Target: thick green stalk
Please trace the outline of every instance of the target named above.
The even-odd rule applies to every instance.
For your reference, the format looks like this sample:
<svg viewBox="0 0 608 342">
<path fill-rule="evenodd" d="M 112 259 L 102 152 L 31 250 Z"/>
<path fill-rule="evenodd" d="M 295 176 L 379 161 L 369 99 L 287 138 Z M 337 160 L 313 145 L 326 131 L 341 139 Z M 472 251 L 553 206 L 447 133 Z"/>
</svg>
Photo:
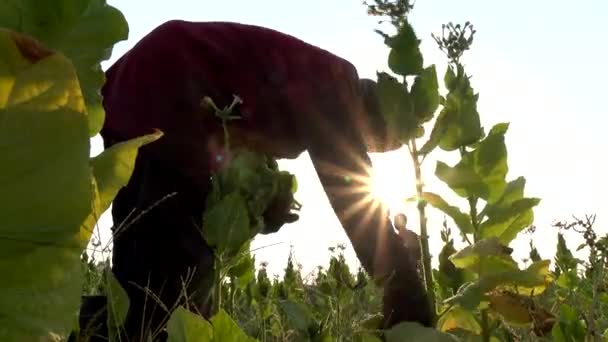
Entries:
<svg viewBox="0 0 608 342">
<path fill-rule="evenodd" d="M 418 208 L 420 227 L 420 241 L 422 264 L 422 272 L 426 287 L 430 305 L 434 313 L 437 313 L 436 300 L 432 275 L 431 257 L 429 247 L 427 225 L 427 219 L 425 211 L 425 201 L 422 200 L 423 194 L 423 185 L 421 173 L 421 165 L 415 140 L 412 138 L 410 151 L 414 164 L 416 183 L 416 189 L 418 201 L 417 209 Z"/>
<path fill-rule="evenodd" d="M 491 340 L 491 334 L 489 326 L 489 320 L 488 313 L 487 309 L 483 309 L 482 312 L 482 319 L 481 323 L 482 331 L 482 341 L 485 342 L 490 342 Z"/>
<path fill-rule="evenodd" d="M 221 264 L 222 264 L 220 259 L 216 257 L 214 262 L 215 264 L 215 276 L 213 290 L 213 295 L 212 316 L 218 313 L 220 309 L 222 304 L 222 300 L 221 295 L 222 294 L 221 287 L 222 276 L 221 275 Z"/>
</svg>

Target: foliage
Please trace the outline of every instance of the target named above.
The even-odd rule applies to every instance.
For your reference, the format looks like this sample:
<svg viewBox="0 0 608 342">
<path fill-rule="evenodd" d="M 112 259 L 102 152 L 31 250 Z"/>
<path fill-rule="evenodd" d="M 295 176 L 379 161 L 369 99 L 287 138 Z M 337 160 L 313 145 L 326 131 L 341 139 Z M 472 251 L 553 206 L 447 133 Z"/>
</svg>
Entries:
<svg viewBox="0 0 608 342">
<path fill-rule="evenodd" d="M 135 139 L 90 159 L 89 137 L 100 118 L 92 97 L 86 98 L 86 94 L 96 94 L 102 82 L 87 83 L 100 74 L 99 62 L 107 57 L 110 48 L 122 36 L 96 31 L 92 25 L 117 27 L 116 10 L 99 1 L 82 8 L 83 2 L 64 2 L 50 6 L 11 1 L 3 2 L 0 21 L 0 113 L 2 120 L 0 143 L 3 148 L 0 160 L 4 168 L 0 171 L 3 219 L 0 230 L 2 256 L 0 266 L 3 279 L 0 289 L 0 341 L 62 340 L 66 338 L 76 322 L 83 279 L 80 256 L 87 244 L 99 215 L 108 208 L 117 190 L 128 182 L 138 147 L 160 138 L 160 133 Z M 77 39 L 85 32 L 88 50 Z M 74 23 L 75 31 L 64 30 Z M 86 15 L 85 21 L 80 20 L 79 14 Z"/>
</svg>

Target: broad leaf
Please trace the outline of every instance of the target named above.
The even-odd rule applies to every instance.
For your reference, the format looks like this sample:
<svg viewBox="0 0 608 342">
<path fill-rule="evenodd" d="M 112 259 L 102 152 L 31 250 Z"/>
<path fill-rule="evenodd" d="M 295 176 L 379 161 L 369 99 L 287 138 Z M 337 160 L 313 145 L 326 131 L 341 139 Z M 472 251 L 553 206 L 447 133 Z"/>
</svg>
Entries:
<svg viewBox="0 0 608 342">
<path fill-rule="evenodd" d="M 416 135 L 417 120 L 414 114 L 412 101 L 404 86 L 398 82 L 395 78 L 385 73 L 378 73 L 378 83 L 377 85 L 380 110 L 385 119 L 390 135 L 399 137 L 400 141 L 404 142 L 408 141 Z"/>
<path fill-rule="evenodd" d="M 312 313 L 308 307 L 299 302 L 288 300 L 284 300 L 279 302 L 279 306 L 284 313 L 287 317 L 292 326 L 296 329 L 302 332 L 307 332 L 310 327 L 315 325 L 315 321 Z"/>
<path fill-rule="evenodd" d="M 86 112 L 76 73 L 70 61 L 61 54 L 51 52 L 30 38 L 0 28 L 0 132 L 0 218 L 0 275 L 0 341 L 29 341 L 50 340 L 55 337 L 66 339 L 77 317 L 82 283 L 80 260 L 82 249 L 79 242 L 79 231 L 82 223 L 90 213 L 93 189 L 89 164 L 89 139 Z"/>
<path fill-rule="evenodd" d="M 439 104 L 439 95 L 437 78 L 435 65 L 431 65 L 423 70 L 416 78 L 412 87 L 411 92 L 413 100 L 414 113 L 417 119 L 417 123 L 420 124 L 427 122 L 432 118 Z"/>
<path fill-rule="evenodd" d="M 445 300 L 445 304 L 452 305 L 457 305 L 461 307 L 466 310 L 472 311 L 477 309 L 484 298 L 485 291 L 481 287 L 477 282 L 467 282 L 460 287 L 455 295 Z"/>
<path fill-rule="evenodd" d="M 463 329 L 469 331 L 474 334 L 479 335 L 481 332 L 481 327 L 480 325 L 471 311 L 465 310 L 459 306 L 454 306 L 448 311 L 439 319 L 437 323 L 437 327 L 440 331 L 447 332 L 451 330 L 459 329 Z"/>
<path fill-rule="evenodd" d="M 444 107 L 441 113 L 445 118 L 437 123 L 443 125 L 437 129 L 442 132 L 439 147 L 444 150 L 451 151 L 470 145 L 478 141 L 482 137 L 483 131 L 481 127 L 479 114 L 477 110 L 477 103 L 478 95 L 473 93 L 468 77 L 464 72 L 463 66 L 459 66 L 456 75 L 450 66 L 447 70 L 445 78 L 446 86 L 449 91 L 444 102 Z"/>
<path fill-rule="evenodd" d="M 108 314 L 107 320 L 107 324 L 110 336 L 110 341 L 120 341 L 120 327 L 124 324 L 129 308 L 129 299 L 127 294 L 113 274 L 108 263 L 105 270 L 106 280 L 106 290 Z"/>
<path fill-rule="evenodd" d="M 425 155 L 429 153 L 435 149 L 439 144 L 444 135 L 447 133 L 448 129 L 451 125 L 451 123 L 454 119 L 454 117 L 449 115 L 449 112 L 442 110 L 439 114 L 436 120 L 432 130 L 428 141 L 420 148 L 419 153 L 421 155 Z"/>
<path fill-rule="evenodd" d="M 51 1 L 29 0 L 5 0 L 0 6 L 0 26 L 31 35 L 50 48 L 61 52 L 69 58 L 75 66 L 85 99 L 87 111 L 89 115 L 89 135 L 93 136 L 98 133 L 104 123 L 104 111 L 101 104 L 100 89 L 106 79 L 99 63 L 109 58 L 114 44 L 128 38 L 128 25 L 122 13 L 114 7 L 107 5 L 105 0 L 57 0 Z"/>
<path fill-rule="evenodd" d="M 135 162 L 139 148 L 153 142 L 162 137 L 162 131 L 157 133 L 144 136 L 116 144 L 105 150 L 97 156 L 91 159 L 91 164 L 99 191 L 101 210 L 105 211 L 109 206 L 120 189 L 127 184 L 132 174 L 135 164 Z"/>
<path fill-rule="evenodd" d="M 385 331 L 386 341 L 389 342 L 415 341 L 442 342 L 454 342 L 458 341 L 456 338 L 449 334 L 441 332 L 433 328 L 428 328 L 423 326 L 418 323 L 408 322 L 403 322 L 393 326 L 390 330 Z"/>
<path fill-rule="evenodd" d="M 453 167 L 451 167 L 441 162 L 437 163 L 435 174 L 460 196 L 465 198 L 472 197 L 477 197 L 485 200 L 490 203 L 496 202 L 504 192 L 507 185 L 505 179 L 508 170 L 507 159 L 507 153 L 504 138 L 504 134 L 506 130 L 505 124 L 497 124 L 484 140 L 480 142 L 477 148 L 471 152 L 466 152 L 459 163 Z"/>
<path fill-rule="evenodd" d="M 487 296 L 492 310 L 498 313 L 508 322 L 512 324 L 524 324 L 533 322 L 530 310 L 530 305 L 531 305 L 529 297 L 525 297 L 517 294 L 505 291 L 493 291 Z"/>
<path fill-rule="evenodd" d="M 510 256 L 512 249 L 500 243 L 499 239 L 493 238 L 485 239 L 479 241 L 473 245 L 468 246 L 449 257 L 456 267 L 475 270 L 486 262 L 494 256 L 497 260 L 504 260 L 507 264 L 512 265 L 516 268 L 516 264 Z"/>
<path fill-rule="evenodd" d="M 470 215 L 465 213 L 461 212 L 459 208 L 454 206 L 449 205 L 443 198 L 436 194 L 428 192 L 424 192 L 422 198 L 435 208 L 440 210 L 452 218 L 458 227 L 463 233 L 470 234 L 474 233 L 474 228 L 472 224 Z"/>
<path fill-rule="evenodd" d="M 120 189 L 127 184 L 132 174 L 138 151 L 140 147 L 156 140 L 162 136 L 161 132 L 144 136 L 117 144 L 105 150 L 99 155 L 91 159 L 90 163 L 93 171 L 95 191 L 96 195 L 93 202 L 93 209 L 83 224 L 80 239 L 83 247 L 87 246 L 93 233 L 94 227 L 99 218 L 108 208 Z"/>
<path fill-rule="evenodd" d="M 208 208 L 204 215 L 203 235 L 207 243 L 217 249 L 219 255 L 225 253 L 232 254 L 238 251 L 244 243 L 253 237 L 249 225 L 250 223 L 246 204 L 242 196 L 237 192 L 233 192 L 223 197 L 218 203 Z"/>
<path fill-rule="evenodd" d="M 191 312 L 180 306 L 171 314 L 167 324 L 168 342 L 204 342 L 213 341 L 213 326 L 201 316 Z"/>
<path fill-rule="evenodd" d="M 521 231 L 533 223 L 533 213 L 532 208 L 539 204 L 540 199 L 534 198 L 523 198 L 512 203 L 507 207 L 501 208 L 493 211 L 493 215 L 487 220 L 480 225 L 480 238 L 498 237 L 502 243 L 507 244 L 511 242 L 517 235 Z"/>
<path fill-rule="evenodd" d="M 214 336 L 213 341 L 222 342 L 232 342 L 230 341 L 238 342 L 257 341 L 257 340 L 246 335 L 233 320 L 224 310 L 220 309 L 218 313 L 210 319 L 213 326 L 213 334 Z"/>
<path fill-rule="evenodd" d="M 395 73 L 403 76 L 416 75 L 422 70 L 423 64 L 423 57 L 419 48 L 420 41 L 417 37 L 413 28 L 407 21 L 398 31 L 396 36 L 386 38 L 385 43 L 391 48 L 388 59 L 389 68 Z"/>
</svg>

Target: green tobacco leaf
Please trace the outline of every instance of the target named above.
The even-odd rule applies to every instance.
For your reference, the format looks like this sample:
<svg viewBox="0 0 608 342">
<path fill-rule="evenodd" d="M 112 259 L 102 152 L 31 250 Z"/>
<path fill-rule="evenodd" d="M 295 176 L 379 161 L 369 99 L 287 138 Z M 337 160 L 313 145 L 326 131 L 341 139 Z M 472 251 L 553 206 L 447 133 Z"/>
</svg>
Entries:
<svg viewBox="0 0 608 342">
<path fill-rule="evenodd" d="M 308 328 L 315 325 L 315 321 L 312 313 L 309 308 L 305 306 L 301 303 L 289 300 L 284 300 L 279 302 L 279 306 L 288 318 L 292 326 L 296 329 L 302 332 L 307 332 Z"/>
<path fill-rule="evenodd" d="M 245 342 L 249 341 L 253 342 L 257 340 L 246 335 L 228 314 L 221 308 L 218 313 L 211 318 L 211 323 L 213 327 L 214 336 L 213 341 L 220 342 Z"/>
<path fill-rule="evenodd" d="M 439 147 L 444 150 L 451 151 L 470 145 L 478 141 L 482 137 L 483 131 L 481 127 L 480 118 L 477 109 L 477 102 L 478 96 L 473 92 L 468 77 L 464 72 L 463 66 L 458 66 L 457 75 L 450 66 L 447 70 L 444 79 L 449 92 L 445 99 L 442 113 L 446 118 L 442 123 L 444 126 L 440 128 L 446 131 L 441 136 Z"/>
<path fill-rule="evenodd" d="M 492 272 L 503 269 L 510 269 L 517 268 L 517 264 L 513 260 L 510 255 L 512 250 L 508 247 L 500 243 L 499 239 L 493 238 L 480 240 L 473 245 L 468 246 L 454 254 L 449 258 L 456 267 L 467 269 L 478 272 L 478 268 L 481 266 L 484 271 Z"/>
<path fill-rule="evenodd" d="M 487 296 L 492 310 L 498 313 L 509 323 L 522 325 L 523 324 L 531 323 L 533 319 L 530 313 L 527 300 L 530 297 L 525 297 L 506 291 L 496 291 Z"/>
<path fill-rule="evenodd" d="M 534 198 L 524 198 L 513 202 L 507 207 L 493 211 L 493 215 L 480 225 L 480 238 L 498 237 L 502 243 L 507 244 L 511 242 L 517 235 L 520 232 L 533 223 L 533 212 L 532 208 L 539 204 L 540 199 Z"/>
<path fill-rule="evenodd" d="M 95 179 L 93 180 L 96 194 L 93 204 L 94 208 L 85 221 L 81 230 L 80 240 L 83 247 L 88 245 L 96 223 L 101 215 L 107 210 L 120 189 L 127 184 L 132 174 L 137 154 L 140 147 L 156 140 L 162 136 L 161 132 L 144 136 L 114 145 L 108 149 L 104 150 L 101 154 L 91 159 L 90 162 Z"/>
<path fill-rule="evenodd" d="M 395 78 L 385 73 L 378 73 L 378 79 L 377 88 L 380 110 L 385 119 L 389 131 L 392 136 L 397 136 L 403 142 L 408 141 L 416 135 L 417 120 L 413 111 L 413 104 L 408 93 L 402 84 Z"/>
<path fill-rule="evenodd" d="M 499 200 L 492 204 L 487 204 L 485 208 L 481 212 L 480 216 L 486 216 L 491 217 L 495 216 L 503 209 L 511 205 L 514 201 L 519 200 L 524 198 L 524 192 L 526 181 L 524 177 L 519 177 L 514 180 L 507 183 L 504 191 Z"/>
<path fill-rule="evenodd" d="M 448 115 L 449 113 L 445 111 L 441 111 L 438 116 L 436 120 L 432 130 L 428 141 L 420 148 L 419 153 L 421 155 L 425 155 L 429 153 L 435 149 L 439 144 L 441 140 L 448 130 L 451 124 L 452 117 Z"/>
<path fill-rule="evenodd" d="M 171 314 L 167 324 L 168 342 L 204 342 L 213 341 L 214 334 L 212 325 L 201 316 L 191 312 L 180 306 Z"/>
<path fill-rule="evenodd" d="M 558 232 L 558 241 L 557 243 L 555 260 L 559 271 L 564 272 L 568 272 L 577 268 L 578 263 L 576 259 L 568 247 L 563 236 L 563 234 Z"/>
<path fill-rule="evenodd" d="M 477 282 L 467 282 L 460 287 L 458 291 L 454 296 L 449 298 L 445 300 L 445 304 L 452 305 L 457 305 L 461 307 L 466 310 L 472 311 L 477 309 L 484 298 L 484 291 Z"/>
<path fill-rule="evenodd" d="M 110 336 L 110 341 L 120 341 L 119 330 L 124 323 L 128 312 L 130 302 L 127 294 L 118 281 L 114 276 L 109 264 L 107 264 L 105 269 L 106 281 L 106 290 L 108 314 L 107 321 L 108 329 Z"/>
<path fill-rule="evenodd" d="M 552 331 L 552 341 L 563 342 L 585 341 L 586 333 L 587 330 L 583 324 L 578 311 L 566 304 L 562 304 L 560 307 L 560 312 L 557 324 L 554 324 Z"/>
<path fill-rule="evenodd" d="M 485 275 L 480 278 L 478 282 L 480 289 L 485 293 L 493 290 L 497 288 L 508 290 L 521 295 L 531 296 L 543 293 L 552 280 L 552 277 L 549 270 L 550 260 L 542 260 L 531 265 L 525 270 L 514 269 L 512 270 L 506 270 Z"/>
<path fill-rule="evenodd" d="M 389 68 L 395 73 L 403 76 L 416 75 L 422 70 L 423 64 L 423 57 L 419 48 L 420 41 L 417 37 L 413 28 L 407 21 L 398 31 L 396 36 L 389 37 L 384 41 L 391 49 L 389 54 L 388 61 Z"/>
<path fill-rule="evenodd" d="M 231 254 L 238 251 L 244 243 L 253 237 L 249 225 L 250 223 L 246 204 L 242 196 L 237 192 L 233 192 L 222 198 L 219 202 L 212 206 L 205 212 L 204 217 L 203 234 L 205 239 L 209 245 L 215 247 L 220 254 L 227 252 Z"/>
<path fill-rule="evenodd" d="M 435 65 L 431 65 L 423 70 L 416 78 L 412 87 L 411 92 L 413 100 L 414 113 L 417 119 L 418 124 L 424 123 L 430 120 L 438 107 L 439 103 L 439 95 L 437 77 Z"/>
<path fill-rule="evenodd" d="M 496 202 L 503 194 L 507 185 L 505 178 L 508 171 L 507 154 L 504 138 L 504 134 L 506 130 L 506 124 L 499 124 L 495 126 L 484 140 L 480 142 L 478 147 L 471 152 L 466 152 L 459 163 L 453 167 L 451 167 L 442 162 L 437 163 L 435 174 L 461 197 L 476 197 L 481 198 L 490 203 Z"/>
<path fill-rule="evenodd" d="M 86 112 L 76 73 L 70 61 L 62 55 L 47 52 L 37 42 L 0 28 L 0 132 L 0 212 L 0 275 L 0 341 L 38 341 L 59 338 L 66 339 L 77 316 L 82 288 L 80 257 L 82 250 L 78 240 L 80 226 L 91 210 L 92 188 L 89 161 L 89 141 Z"/>
<path fill-rule="evenodd" d="M 132 174 L 135 164 L 135 162 L 139 148 L 153 142 L 163 136 L 160 131 L 154 134 L 147 135 L 116 144 L 105 150 L 97 156 L 91 159 L 91 164 L 99 191 L 100 203 L 102 211 L 105 211 L 109 206 L 120 189 L 127 184 Z"/>
<path fill-rule="evenodd" d="M 255 268 L 254 259 L 249 252 L 249 244 L 246 244 L 242 247 L 247 247 L 247 250 L 245 251 L 241 248 L 241 253 L 239 253 L 237 262 L 229 269 L 228 273 L 229 277 L 236 278 L 237 284 L 243 290 L 247 285 L 249 283 L 254 280 L 255 276 Z"/>
<path fill-rule="evenodd" d="M 490 203 L 492 203 L 499 199 L 506 187 L 506 182 L 505 178 L 508 172 L 507 153 L 504 136 L 508 128 L 508 124 L 504 123 L 499 123 L 492 128 L 486 137 L 472 153 L 476 173 L 483 179 L 484 183 L 488 188 L 488 194 L 483 199 Z"/>
<path fill-rule="evenodd" d="M 89 117 L 89 135 L 93 136 L 98 133 L 104 123 L 104 112 L 101 103 L 100 89 L 106 79 L 99 63 L 109 58 L 114 44 L 128 38 L 128 27 L 127 22 L 121 12 L 115 8 L 106 4 L 106 0 L 60 0 L 50 1 L 28 0 L 5 0 L 0 6 L 0 26 L 31 35 L 50 48 L 60 51 L 72 61 L 76 69 L 78 77 L 84 96 Z"/>
<path fill-rule="evenodd" d="M 385 331 L 386 341 L 389 342 L 416 341 L 430 341 L 443 342 L 454 342 L 458 341 L 456 338 L 449 334 L 441 332 L 433 328 L 428 328 L 423 326 L 418 323 L 408 322 L 402 322 Z"/>
<path fill-rule="evenodd" d="M 437 323 L 437 327 L 440 331 L 447 332 L 451 330 L 459 329 L 463 329 L 471 332 L 476 335 L 479 335 L 481 332 L 481 327 L 480 325 L 471 311 L 465 310 L 459 306 L 454 306 L 439 319 Z"/>
<path fill-rule="evenodd" d="M 452 218 L 458 227 L 463 233 L 470 234 L 474 233 L 474 228 L 472 224 L 470 215 L 465 213 L 461 212 L 459 208 L 454 206 L 449 205 L 442 197 L 436 194 L 428 192 L 424 192 L 422 198 L 426 201 L 431 205 L 437 209 L 440 210 Z"/>
</svg>

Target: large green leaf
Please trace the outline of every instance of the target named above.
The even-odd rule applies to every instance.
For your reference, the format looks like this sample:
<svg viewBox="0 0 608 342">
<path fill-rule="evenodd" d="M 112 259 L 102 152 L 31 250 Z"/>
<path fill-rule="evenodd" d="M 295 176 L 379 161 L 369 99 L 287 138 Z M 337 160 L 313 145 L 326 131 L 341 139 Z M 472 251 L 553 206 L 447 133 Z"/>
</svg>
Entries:
<svg viewBox="0 0 608 342">
<path fill-rule="evenodd" d="M 424 123 L 430 120 L 438 107 L 440 98 L 439 94 L 436 70 L 435 65 L 431 65 L 423 70 L 416 78 L 412 87 L 411 92 L 413 100 L 414 113 L 417 119 L 418 124 Z"/>
<path fill-rule="evenodd" d="M 390 135 L 399 137 L 400 141 L 404 142 L 408 141 L 416 135 L 417 120 L 414 114 L 412 101 L 404 86 L 395 78 L 385 73 L 378 73 L 378 80 L 377 87 L 380 110 L 385 119 Z"/>
<path fill-rule="evenodd" d="M 399 28 L 397 35 L 386 38 L 385 43 L 391 48 L 388 59 L 389 68 L 395 73 L 403 76 L 416 75 L 422 70 L 423 62 L 423 57 L 419 48 L 420 41 L 417 37 L 413 28 L 407 21 L 403 26 Z"/>
<path fill-rule="evenodd" d="M 0 166 L 0 218 L 0 275 L 0 341 L 38 341 L 66 337 L 76 320 L 80 299 L 82 280 L 80 257 L 82 250 L 78 239 L 81 224 L 91 211 L 92 186 L 89 162 L 89 140 L 86 111 L 75 70 L 70 61 L 61 54 L 52 53 L 31 39 L 0 29 Z"/>
<path fill-rule="evenodd" d="M 493 237 L 498 237 L 502 243 L 508 244 L 516 237 L 518 233 L 533 223 L 533 213 L 532 208 L 540 203 L 540 199 L 534 198 L 523 198 L 512 203 L 507 207 L 495 211 L 493 216 L 481 224 L 480 229 L 480 238 Z"/>
<path fill-rule="evenodd" d="M 480 225 L 481 237 L 498 237 L 502 242 L 507 244 L 515 238 L 517 234 L 528 226 L 533 223 L 533 213 L 532 208 L 538 204 L 540 200 L 536 198 L 524 198 L 525 178 L 521 176 L 507 184 L 503 193 L 499 199 L 493 203 L 488 203 L 479 216 L 488 218 Z"/>
<path fill-rule="evenodd" d="M 419 149 L 419 154 L 424 155 L 428 154 L 432 151 L 438 146 L 441 141 L 443 137 L 447 132 L 449 127 L 451 127 L 451 124 L 455 117 L 449 115 L 450 113 L 443 110 L 438 115 L 430 135 L 429 140 Z"/>
<path fill-rule="evenodd" d="M 224 310 L 220 310 L 217 314 L 211 318 L 211 323 L 213 326 L 214 332 L 214 336 L 213 341 L 220 342 L 246 342 L 248 341 L 253 342 L 257 340 L 246 335 L 228 314 Z"/>
<path fill-rule="evenodd" d="M 205 239 L 209 245 L 215 247 L 219 255 L 226 253 L 233 254 L 238 252 L 243 244 L 254 236 L 250 230 L 249 224 L 250 224 L 247 207 L 243 197 L 237 192 L 232 192 L 222 198 L 219 202 L 208 208 L 204 215 L 203 233 Z"/>
<path fill-rule="evenodd" d="M 180 306 L 171 314 L 167 324 L 168 342 L 204 342 L 213 341 L 213 326 L 201 316 L 191 312 Z"/>
<path fill-rule="evenodd" d="M 60 51 L 72 61 L 76 69 L 84 96 L 89 117 L 89 135 L 93 136 L 98 133 L 104 123 L 104 111 L 101 104 L 100 89 L 105 80 L 100 63 L 110 57 L 113 45 L 119 41 L 127 39 L 128 35 L 128 25 L 122 13 L 114 7 L 107 5 L 105 0 L 4 0 L 0 5 L 0 27 L 5 27 L 20 32 L 29 34 L 49 47 Z"/>
<path fill-rule="evenodd" d="M 471 218 L 468 214 L 461 212 L 459 208 L 454 206 L 449 205 L 442 197 L 436 194 L 429 192 L 425 192 L 422 197 L 424 200 L 434 207 L 440 210 L 451 217 L 459 228 L 461 232 L 468 234 L 474 233 L 474 227 L 471 221 Z"/>
<path fill-rule="evenodd" d="M 482 271 L 493 272 L 505 269 L 517 269 L 517 265 L 510 255 L 512 250 L 508 247 L 504 245 L 496 238 L 482 239 L 472 245 L 468 246 L 454 254 L 449 258 L 456 267 L 461 268 L 468 269 L 479 273 L 480 267 Z"/>
<path fill-rule="evenodd" d="M 108 263 L 105 268 L 107 305 L 108 311 L 107 323 L 110 341 L 120 341 L 120 327 L 124 324 L 128 311 L 130 303 L 128 296 L 126 292 L 115 277 Z"/>
<path fill-rule="evenodd" d="M 390 330 L 385 331 L 386 341 L 389 342 L 416 341 L 441 342 L 456 342 L 458 340 L 450 334 L 444 333 L 433 328 L 428 328 L 423 326 L 418 323 L 410 322 L 403 322 L 393 326 Z"/>
<path fill-rule="evenodd" d="M 474 334 L 479 335 L 481 332 L 481 327 L 474 316 L 472 311 L 465 310 L 460 306 L 456 305 L 450 309 L 445 313 L 441 316 L 437 323 L 437 327 L 440 331 L 447 332 L 451 330 L 459 329 L 463 329 L 471 332 Z"/>
<path fill-rule="evenodd" d="M 443 181 L 460 196 L 467 198 L 470 197 L 477 197 L 485 200 L 490 203 L 496 202 L 503 194 L 507 185 L 505 178 L 508 171 L 507 156 L 507 152 L 504 139 L 504 135 L 508 126 L 507 124 L 496 124 L 485 139 L 479 143 L 476 149 L 470 152 L 466 152 L 459 163 L 453 167 L 451 167 L 442 162 L 438 162 L 435 171 L 437 177 Z"/>
<path fill-rule="evenodd" d="M 279 302 L 279 306 L 285 314 L 293 327 L 302 332 L 307 332 L 309 328 L 315 324 L 314 318 L 312 313 L 309 308 L 302 303 L 290 300 L 283 300 Z"/>
<path fill-rule="evenodd" d="M 116 144 L 105 150 L 97 156 L 91 159 L 91 164 L 96 181 L 98 185 L 101 210 L 105 211 L 109 206 L 120 189 L 128 183 L 132 173 L 139 148 L 156 140 L 163 135 L 160 131 L 153 134 L 147 135 Z"/>
<path fill-rule="evenodd" d="M 468 77 L 465 73 L 463 67 L 459 65 L 455 74 L 452 67 L 448 67 L 445 78 L 445 82 L 449 92 L 446 97 L 444 103 L 444 107 L 441 113 L 444 117 L 442 121 L 437 120 L 435 128 L 441 135 L 435 135 L 439 140 L 439 147 L 444 150 L 449 151 L 455 150 L 461 147 L 470 145 L 478 141 L 482 136 L 483 132 L 477 107 L 478 95 L 474 93 L 469 81 Z"/>
</svg>

